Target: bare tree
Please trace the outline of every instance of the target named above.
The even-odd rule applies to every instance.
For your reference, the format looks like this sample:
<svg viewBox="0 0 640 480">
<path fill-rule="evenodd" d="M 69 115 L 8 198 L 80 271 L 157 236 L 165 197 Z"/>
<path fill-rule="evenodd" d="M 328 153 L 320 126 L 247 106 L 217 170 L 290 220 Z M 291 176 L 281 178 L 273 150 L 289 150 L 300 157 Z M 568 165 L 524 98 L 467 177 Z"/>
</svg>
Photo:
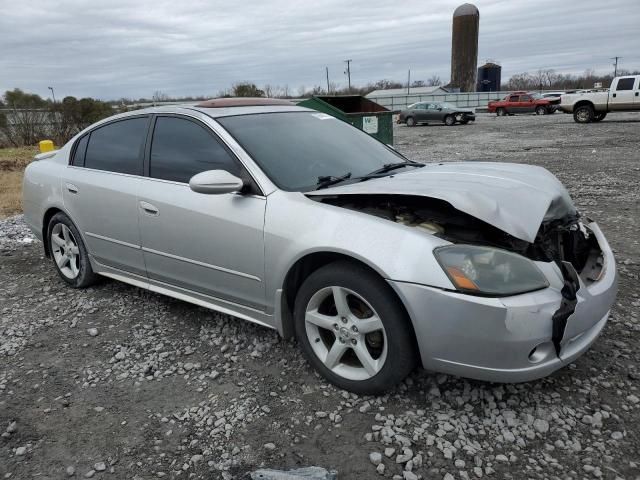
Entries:
<svg viewBox="0 0 640 480">
<path fill-rule="evenodd" d="M 47 136 L 50 127 L 55 119 L 52 116 L 49 103 L 36 94 L 30 94 L 16 88 L 12 91 L 5 91 L 4 98 L 5 112 L 0 112 L 0 131 L 6 139 L 9 144 L 14 146 L 33 145 Z"/>
<path fill-rule="evenodd" d="M 274 86 L 270 84 L 267 84 L 263 86 L 263 90 L 265 94 L 266 97 L 271 98 L 275 96 L 275 88 Z"/>
<path fill-rule="evenodd" d="M 159 90 L 157 90 L 153 93 L 152 100 L 155 103 L 163 102 L 171 100 L 170 99 L 169 95 Z"/>
<path fill-rule="evenodd" d="M 441 80 L 439 76 L 434 74 L 427 80 L 426 85 L 429 86 L 438 86 L 442 85 L 443 82 Z"/>
</svg>

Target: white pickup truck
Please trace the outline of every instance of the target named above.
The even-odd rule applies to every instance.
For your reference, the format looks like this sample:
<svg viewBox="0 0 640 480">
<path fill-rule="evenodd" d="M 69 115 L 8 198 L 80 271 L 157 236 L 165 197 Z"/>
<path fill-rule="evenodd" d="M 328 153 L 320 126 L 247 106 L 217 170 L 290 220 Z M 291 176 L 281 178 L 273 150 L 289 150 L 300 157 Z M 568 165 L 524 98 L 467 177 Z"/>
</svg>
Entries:
<svg viewBox="0 0 640 480">
<path fill-rule="evenodd" d="M 609 90 L 586 93 L 563 94 L 558 109 L 566 113 L 573 113 L 575 122 L 582 123 L 598 122 L 604 119 L 608 112 L 625 111 L 640 111 L 640 75 L 624 76 L 614 78 Z"/>
</svg>

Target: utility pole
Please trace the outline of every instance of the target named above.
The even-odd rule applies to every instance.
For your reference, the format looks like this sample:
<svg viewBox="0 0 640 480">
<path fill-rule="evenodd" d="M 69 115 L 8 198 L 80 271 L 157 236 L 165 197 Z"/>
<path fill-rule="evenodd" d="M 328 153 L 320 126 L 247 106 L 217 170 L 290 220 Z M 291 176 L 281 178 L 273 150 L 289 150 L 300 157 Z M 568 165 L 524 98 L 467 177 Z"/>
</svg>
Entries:
<svg viewBox="0 0 640 480">
<path fill-rule="evenodd" d="M 351 86 L 350 67 L 350 63 L 353 61 L 350 59 L 344 61 L 347 65 L 347 70 L 346 68 L 345 74 L 347 74 L 348 78 L 348 90 L 350 94 L 351 92 Z"/>
<path fill-rule="evenodd" d="M 617 76 L 618 60 L 622 58 L 623 57 L 617 56 L 613 57 L 610 58 L 614 60 L 615 60 L 614 67 L 614 77 L 618 77 Z"/>
<path fill-rule="evenodd" d="M 329 73 L 328 67 L 329 66 L 325 67 L 326 71 L 326 75 L 327 89 L 327 95 L 330 95 L 330 90 Z"/>
<path fill-rule="evenodd" d="M 53 99 L 53 103 L 55 104 L 56 103 L 54 91 L 53 87 L 50 87 L 49 85 L 48 89 L 51 90 Z"/>
<path fill-rule="evenodd" d="M 408 96 L 410 93 L 410 77 L 411 79 L 410 72 L 410 68 L 408 71 L 407 92 Z"/>
</svg>

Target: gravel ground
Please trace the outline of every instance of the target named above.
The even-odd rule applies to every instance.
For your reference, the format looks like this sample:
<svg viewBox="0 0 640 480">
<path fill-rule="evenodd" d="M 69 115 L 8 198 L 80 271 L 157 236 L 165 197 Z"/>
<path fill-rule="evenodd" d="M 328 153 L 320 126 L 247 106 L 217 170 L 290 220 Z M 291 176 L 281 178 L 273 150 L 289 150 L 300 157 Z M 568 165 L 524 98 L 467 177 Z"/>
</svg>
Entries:
<svg viewBox="0 0 640 480">
<path fill-rule="evenodd" d="M 315 465 L 337 470 L 341 479 L 471 479 L 640 478 L 640 355 L 638 347 L 639 253 L 640 114 L 613 114 L 600 124 L 576 125 L 568 115 L 499 117 L 480 114 L 477 123 L 466 126 L 396 127 L 396 147 L 411 158 L 424 161 L 497 160 L 538 164 L 554 172 L 568 187 L 580 210 L 600 223 L 616 253 L 620 277 L 620 293 L 605 332 L 592 349 L 572 365 L 543 380 L 517 385 L 498 385 L 418 371 L 392 392 L 380 397 L 361 397 L 333 388 L 312 372 L 293 343 L 281 340 L 274 331 L 106 279 L 94 288 L 75 292 L 61 282 L 19 216 L 0 222 L 0 477 L 13 479 L 108 478 L 246 478 L 246 473 L 262 467 L 287 469 Z"/>
</svg>

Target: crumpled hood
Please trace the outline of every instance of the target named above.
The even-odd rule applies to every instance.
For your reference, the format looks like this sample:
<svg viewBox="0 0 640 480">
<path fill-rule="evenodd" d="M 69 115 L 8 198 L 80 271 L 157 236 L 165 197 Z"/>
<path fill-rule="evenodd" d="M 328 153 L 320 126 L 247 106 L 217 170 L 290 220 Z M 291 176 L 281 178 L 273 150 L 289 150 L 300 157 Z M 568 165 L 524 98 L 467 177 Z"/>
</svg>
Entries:
<svg viewBox="0 0 640 480">
<path fill-rule="evenodd" d="M 446 201 L 457 209 L 496 227 L 520 239 L 533 243 L 541 223 L 548 220 L 558 219 L 577 212 L 567 191 L 557 178 L 544 168 L 530 165 L 490 162 L 457 162 L 453 163 L 430 164 L 415 170 L 386 177 L 309 192 L 307 196 L 320 196 L 378 194 L 423 196 Z"/>
</svg>

